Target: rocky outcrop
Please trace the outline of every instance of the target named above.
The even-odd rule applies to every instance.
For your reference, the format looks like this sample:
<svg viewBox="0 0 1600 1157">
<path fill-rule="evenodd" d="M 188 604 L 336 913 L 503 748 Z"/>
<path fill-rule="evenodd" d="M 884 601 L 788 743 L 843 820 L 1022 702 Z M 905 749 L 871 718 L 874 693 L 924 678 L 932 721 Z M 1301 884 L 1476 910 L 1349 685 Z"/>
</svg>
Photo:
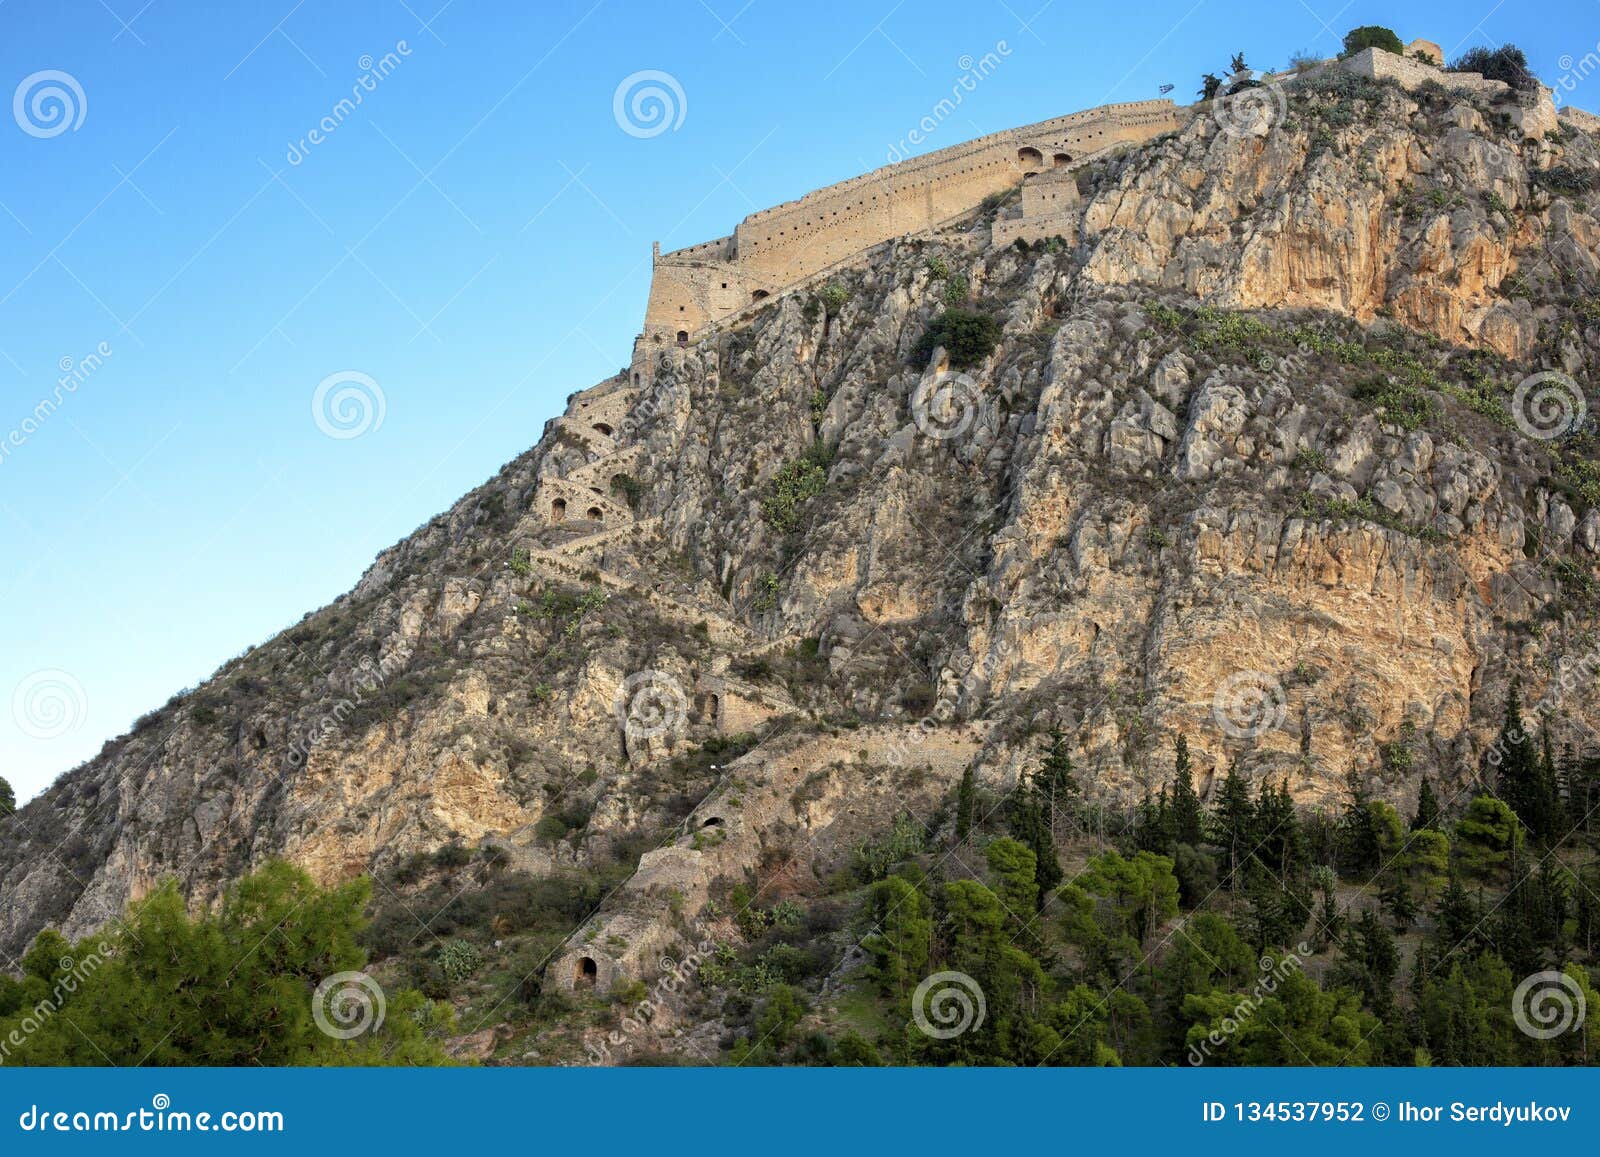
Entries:
<svg viewBox="0 0 1600 1157">
<path fill-rule="evenodd" d="M 642 874 L 562 958 L 575 978 L 585 956 L 626 977 L 683 929 L 650 906 L 669 887 L 690 907 L 784 836 L 806 835 L 813 870 L 905 807 L 929 816 L 967 762 L 995 789 L 1035 763 L 1042 732 L 1064 727 L 1092 797 L 1126 803 L 1163 778 L 1173 735 L 1187 735 L 1203 782 L 1235 763 L 1250 777 L 1285 778 L 1302 801 L 1325 799 L 1354 767 L 1382 795 L 1406 804 L 1424 772 L 1446 790 L 1475 776 L 1513 675 L 1536 701 L 1589 646 L 1600 522 L 1587 425 L 1548 437 L 1527 422 L 1517 384 L 1537 369 L 1585 378 L 1600 349 L 1600 320 L 1568 286 L 1595 267 L 1600 228 L 1581 195 L 1600 171 L 1595 142 L 1577 126 L 1531 142 L 1473 97 L 1366 82 L 1293 86 L 1281 121 L 1266 135 L 1231 134 L 1212 116 L 1082 171 L 1072 242 L 993 245 L 991 209 L 930 237 L 893 241 L 837 275 L 841 296 L 780 295 L 735 328 L 661 352 L 646 383 L 622 375 L 575 395 L 532 450 L 377 560 L 352 592 L 178 696 L 0 828 L 0 947 L 14 955 L 47 922 L 77 934 L 100 925 L 168 874 L 200 905 L 265 857 L 286 854 L 329 881 L 438 854 L 499 857 L 537 874 L 639 860 Z M 963 368 L 915 352 L 931 320 L 953 301 L 998 319 L 999 343 Z M 1575 682 L 1547 714 L 1559 743 L 1581 739 L 1600 714 L 1594 689 Z M 907 735 L 940 758 L 890 758 Z M 722 806 L 722 836 L 693 826 Z"/>
</svg>

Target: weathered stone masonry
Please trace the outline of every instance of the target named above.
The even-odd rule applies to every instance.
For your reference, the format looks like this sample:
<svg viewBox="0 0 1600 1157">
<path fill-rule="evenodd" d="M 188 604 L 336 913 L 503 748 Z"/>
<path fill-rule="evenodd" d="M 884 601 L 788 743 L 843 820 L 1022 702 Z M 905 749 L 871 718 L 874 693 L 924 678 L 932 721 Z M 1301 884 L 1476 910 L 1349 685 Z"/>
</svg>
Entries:
<svg viewBox="0 0 1600 1157">
<path fill-rule="evenodd" d="M 876 244 L 935 227 L 977 207 L 987 197 L 1014 187 L 1027 176 L 1063 169 L 1116 144 L 1141 141 L 1179 127 L 1181 115 L 1170 99 L 1107 105 L 1000 132 L 873 171 L 746 217 L 731 235 L 662 255 L 657 244 L 644 330 L 635 349 L 634 372 L 647 379 L 656 347 L 687 340 L 705 327 L 852 258 Z"/>
</svg>

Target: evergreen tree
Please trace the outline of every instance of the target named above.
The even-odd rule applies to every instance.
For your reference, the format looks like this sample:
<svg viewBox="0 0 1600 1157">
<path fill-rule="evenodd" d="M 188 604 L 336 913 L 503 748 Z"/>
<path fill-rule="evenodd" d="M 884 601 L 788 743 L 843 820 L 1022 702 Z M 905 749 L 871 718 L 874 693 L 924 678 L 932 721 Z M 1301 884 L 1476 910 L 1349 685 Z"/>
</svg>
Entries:
<svg viewBox="0 0 1600 1157">
<path fill-rule="evenodd" d="M 1170 799 L 1174 839 L 1176 843 L 1198 847 L 1204 839 L 1202 806 L 1193 784 L 1191 764 L 1186 737 L 1180 734 L 1175 741 L 1174 777 Z"/>
<path fill-rule="evenodd" d="M 1230 886 L 1237 890 L 1243 883 L 1241 869 L 1253 850 L 1255 810 L 1248 788 L 1235 765 L 1231 765 L 1218 793 L 1216 806 L 1213 811 L 1213 823 L 1216 843 L 1223 848 L 1227 856 L 1227 869 Z"/>
<path fill-rule="evenodd" d="M 1064 826 L 1070 826 L 1075 820 L 1082 789 L 1076 780 L 1066 736 L 1057 725 L 1047 734 L 1047 746 L 1037 780 L 1045 798 L 1048 820 L 1052 832 L 1060 834 Z"/>
<path fill-rule="evenodd" d="M 358 941 L 371 891 L 365 878 L 323 890 L 300 868 L 276 860 L 231 886 L 218 908 L 193 917 L 175 882 L 168 880 L 131 908 L 125 922 L 73 945 L 51 930 L 41 933 L 22 961 L 23 976 L 12 1018 L 0 1013 L 0 1039 L 24 1040 L 7 1061 L 32 1065 L 155 1065 L 232 1066 L 439 1064 L 446 1059 L 441 1045 L 455 1018 L 450 1006 L 394 984 L 387 988 L 385 1018 L 367 1017 L 368 1032 L 339 1040 L 318 1028 L 317 1018 L 331 1010 L 315 1003 L 319 987 L 330 976 L 362 970 L 368 957 Z M 330 1001 L 357 1000 L 373 1012 L 373 994 L 363 985 L 334 990 Z M 40 1020 L 32 1014 L 41 1003 L 55 1013 Z"/>
<path fill-rule="evenodd" d="M 1440 819 L 1440 807 L 1428 777 L 1424 774 L 1419 790 L 1416 812 L 1410 826 L 1412 831 L 1437 829 Z"/>
<path fill-rule="evenodd" d="M 1291 882 L 1281 882 L 1258 864 L 1249 869 L 1247 893 L 1250 905 L 1249 928 L 1254 946 L 1259 952 L 1271 948 L 1287 948 L 1296 941 L 1312 915 L 1311 892 Z"/>
<path fill-rule="evenodd" d="M 14 790 L 4 777 L 0 777 L 0 819 L 10 815 L 16 810 Z"/>
<path fill-rule="evenodd" d="M 1340 979 L 1361 991 L 1368 1006 L 1382 1018 L 1391 1009 L 1394 996 L 1393 987 L 1399 966 L 1399 957 L 1394 936 L 1371 909 L 1366 909 L 1355 922 L 1345 940 L 1337 973 Z"/>
<path fill-rule="evenodd" d="M 1152 799 L 1147 787 L 1140 803 L 1136 808 L 1134 820 L 1134 845 L 1139 850 L 1160 853 L 1168 851 L 1170 843 L 1165 830 L 1167 818 L 1164 790 L 1159 803 Z"/>
<path fill-rule="evenodd" d="M 1285 778 L 1277 789 L 1265 780 L 1261 785 L 1255 810 L 1254 827 L 1259 843 L 1254 853 L 1268 869 L 1285 879 L 1300 869 L 1304 862 L 1304 842 L 1296 809 Z"/>
<path fill-rule="evenodd" d="M 1558 802 L 1555 796 L 1555 774 L 1547 730 L 1540 748 L 1536 748 L 1532 737 L 1527 733 L 1521 712 L 1520 682 L 1514 678 L 1510 683 L 1501 731 L 1492 749 L 1499 756 L 1497 785 L 1499 794 L 1535 840 L 1547 842 L 1556 835 Z"/>
<path fill-rule="evenodd" d="M 1468 892 L 1459 874 L 1452 869 L 1448 883 L 1435 908 L 1436 936 L 1443 953 L 1448 954 L 1459 950 L 1470 951 L 1476 946 L 1481 918 L 1480 907 Z"/>
<path fill-rule="evenodd" d="M 994 884 L 993 890 L 1008 912 L 1008 924 L 1014 937 L 1029 947 L 1035 947 L 1033 930 L 1038 904 L 1035 854 L 1026 845 L 1014 839 L 1002 838 L 990 843 L 986 849 L 986 859 Z"/>
<path fill-rule="evenodd" d="M 903 997 L 923 978 L 927 971 L 933 926 L 929 900 L 915 885 L 900 876 L 890 876 L 873 885 L 868 896 L 867 912 L 874 930 L 862 940 L 861 946 L 871 959 L 870 972 L 884 996 Z"/>
<path fill-rule="evenodd" d="M 976 806 L 975 764 L 969 764 L 964 771 L 958 788 L 956 806 L 955 835 L 958 844 L 965 843 L 971 832 L 975 816 Z"/>
<path fill-rule="evenodd" d="M 1407 931 L 1415 921 L 1418 911 L 1410 880 L 1401 872 L 1393 871 L 1385 874 L 1379 894 L 1381 903 L 1392 919 L 1397 930 L 1401 932 Z"/>
<path fill-rule="evenodd" d="M 1036 776 L 1018 788 L 1010 800 L 1009 825 L 1012 836 L 1033 851 L 1036 863 L 1037 907 L 1041 909 L 1064 877 L 1056 851 L 1055 842 L 1048 818 L 1046 799 Z"/>
<path fill-rule="evenodd" d="M 1340 866 L 1348 876 L 1368 879 L 1380 866 L 1382 853 L 1380 827 L 1364 783 L 1358 771 L 1352 768 L 1347 775 L 1346 780 L 1349 797 L 1340 827 Z"/>
</svg>

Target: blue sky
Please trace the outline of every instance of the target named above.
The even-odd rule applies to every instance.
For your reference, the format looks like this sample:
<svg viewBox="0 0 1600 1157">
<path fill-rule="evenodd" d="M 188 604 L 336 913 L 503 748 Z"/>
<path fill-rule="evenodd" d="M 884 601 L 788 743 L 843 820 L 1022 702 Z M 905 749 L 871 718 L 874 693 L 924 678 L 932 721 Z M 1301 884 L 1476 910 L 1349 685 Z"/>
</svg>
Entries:
<svg viewBox="0 0 1600 1157">
<path fill-rule="evenodd" d="M 1239 48 L 1254 66 L 1282 66 L 1296 50 L 1330 55 L 1348 27 L 1374 22 L 1460 50 L 1514 40 L 1548 83 L 1600 42 L 1596 4 L 1390 3 L 1080 3 L 1002 0 L 893 4 L 884 0 L 516 3 L 481 0 L 0 0 L 0 89 L 14 94 L 12 117 L 0 117 L 0 662 L 0 772 L 29 797 L 149 709 L 350 586 L 374 556 L 530 446 L 567 397 L 623 366 L 642 315 L 653 239 L 669 249 L 727 233 L 742 215 L 877 165 L 986 52 L 1002 60 L 918 151 L 1102 102 L 1150 98 L 1167 82 L 1184 101 Z M 649 69 L 672 77 L 673 126 L 619 125 L 613 100 L 624 78 Z M 362 408 L 315 421 L 312 401 L 329 377 Z"/>
</svg>

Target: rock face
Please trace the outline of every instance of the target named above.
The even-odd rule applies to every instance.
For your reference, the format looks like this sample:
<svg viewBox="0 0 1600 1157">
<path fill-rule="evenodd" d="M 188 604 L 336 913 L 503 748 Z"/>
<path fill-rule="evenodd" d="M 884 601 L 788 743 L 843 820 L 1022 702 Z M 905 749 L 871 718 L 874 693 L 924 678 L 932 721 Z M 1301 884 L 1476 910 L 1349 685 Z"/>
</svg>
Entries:
<svg viewBox="0 0 1600 1157">
<path fill-rule="evenodd" d="M 1600 344 L 1600 316 L 1575 289 L 1594 273 L 1600 226 L 1584 202 L 1600 171 L 1596 142 L 1573 126 L 1533 141 L 1474 98 L 1347 78 L 1293 87 L 1281 122 L 1264 135 L 1233 135 L 1211 117 L 1081 171 L 1070 244 L 992 245 L 993 209 L 932 236 L 895 241 L 837 276 L 845 295 L 780 295 L 740 327 L 662 353 L 644 387 L 625 375 L 575 395 L 532 450 L 377 560 L 353 592 L 169 702 L 0 827 L 0 948 L 14 955 L 47 923 L 77 935 L 108 921 L 163 876 L 176 875 L 197 905 L 266 857 L 287 856 L 330 881 L 459 843 L 543 874 L 658 847 L 622 905 L 590 927 L 622 975 L 677 933 L 638 898 L 658 883 L 689 903 L 769 849 L 772 833 L 812 833 L 820 862 L 906 808 L 932 809 L 969 762 L 996 789 L 1035 763 L 1043 731 L 1063 726 L 1092 796 L 1126 802 L 1165 778 L 1172 736 L 1187 735 L 1203 788 L 1232 762 L 1252 777 L 1285 778 L 1302 802 L 1327 798 L 1353 769 L 1405 806 L 1424 772 L 1446 793 L 1474 778 L 1513 675 L 1546 712 L 1556 743 L 1581 742 L 1600 711 L 1592 679 L 1559 681 L 1562 661 L 1589 663 L 1600 508 L 1590 426 L 1552 427 L 1519 382 L 1537 371 L 1581 389 Z M 999 344 L 964 370 L 913 351 L 959 286 L 1001 325 Z M 694 825 L 734 799 L 716 845 Z M 582 980 L 586 957 L 575 941 L 562 964 Z"/>
</svg>

